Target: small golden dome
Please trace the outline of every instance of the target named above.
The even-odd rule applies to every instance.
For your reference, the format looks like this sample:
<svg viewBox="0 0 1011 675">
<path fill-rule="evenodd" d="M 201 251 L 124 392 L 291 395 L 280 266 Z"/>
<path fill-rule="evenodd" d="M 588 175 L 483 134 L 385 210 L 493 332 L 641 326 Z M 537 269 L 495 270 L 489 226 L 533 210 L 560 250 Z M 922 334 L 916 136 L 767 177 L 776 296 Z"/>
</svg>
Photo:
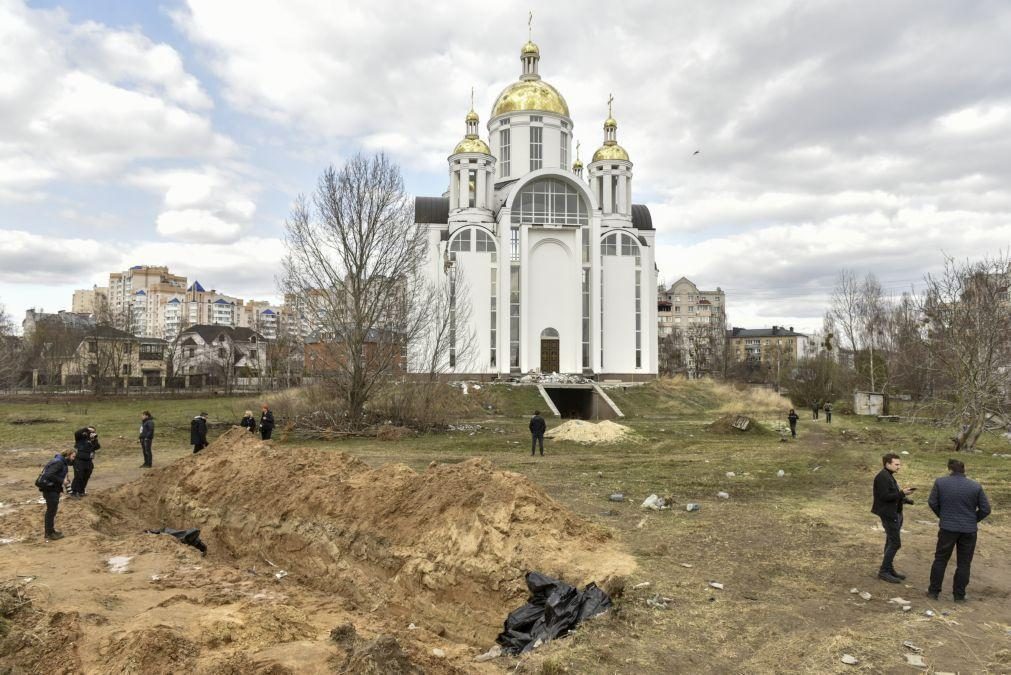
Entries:
<svg viewBox="0 0 1011 675">
<path fill-rule="evenodd" d="M 466 118 L 467 122 L 473 121 L 474 122 L 478 122 L 479 118 L 478 114 L 472 109 L 467 113 Z"/>
<path fill-rule="evenodd" d="M 456 146 L 452 154 L 467 153 L 476 153 L 491 154 L 489 147 L 484 141 L 478 138 L 464 138 Z"/>
<path fill-rule="evenodd" d="M 553 113 L 568 117 L 569 111 L 566 101 L 554 87 L 540 79 L 534 80 L 522 80 L 514 83 L 505 88 L 494 104 L 491 116 L 495 117 L 505 113 L 519 111 L 540 111 Z"/>
<path fill-rule="evenodd" d="M 597 150 L 594 154 L 592 160 L 593 162 L 602 161 L 613 161 L 615 160 L 630 161 L 628 154 L 618 143 L 606 144 Z"/>
<path fill-rule="evenodd" d="M 533 42 L 528 40 L 521 49 L 521 58 L 527 56 L 532 55 L 539 56 L 539 47 Z"/>
<path fill-rule="evenodd" d="M 613 128 L 617 129 L 617 121 L 612 117 L 608 117 L 604 123 L 604 129 Z"/>
<path fill-rule="evenodd" d="M 572 168 L 574 170 L 583 168 L 583 163 L 578 159 L 573 163 Z"/>
</svg>

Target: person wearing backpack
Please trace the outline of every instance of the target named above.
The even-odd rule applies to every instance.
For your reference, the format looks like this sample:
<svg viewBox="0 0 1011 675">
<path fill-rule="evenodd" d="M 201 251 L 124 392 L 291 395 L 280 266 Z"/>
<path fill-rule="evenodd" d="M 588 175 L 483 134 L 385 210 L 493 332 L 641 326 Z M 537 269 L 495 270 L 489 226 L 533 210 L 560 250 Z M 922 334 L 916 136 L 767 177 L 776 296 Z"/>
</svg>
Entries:
<svg viewBox="0 0 1011 675">
<path fill-rule="evenodd" d="M 41 491 L 46 504 L 46 511 L 44 519 L 45 539 L 50 540 L 57 540 L 62 538 L 63 534 L 55 529 L 55 518 L 59 507 L 60 497 L 64 487 L 68 481 L 68 467 L 73 464 L 77 455 L 76 449 L 62 451 L 46 464 L 35 483 L 36 487 Z"/>
<path fill-rule="evenodd" d="M 194 448 L 193 453 L 196 454 L 204 448 L 208 446 L 207 437 L 207 420 L 208 414 L 204 411 L 191 420 L 191 439 L 190 441 Z"/>
<path fill-rule="evenodd" d="M 74 477 L 70 487 L 70 495 L 78 499 L 86 495 L 86 488 L 94 469 L 93 461 L 95 457 L 95 453 L 101 448 L 96 429 L 91 426 L 79 429 L 74 433 L 76 457 L 73 461 Z"/>
</svg>

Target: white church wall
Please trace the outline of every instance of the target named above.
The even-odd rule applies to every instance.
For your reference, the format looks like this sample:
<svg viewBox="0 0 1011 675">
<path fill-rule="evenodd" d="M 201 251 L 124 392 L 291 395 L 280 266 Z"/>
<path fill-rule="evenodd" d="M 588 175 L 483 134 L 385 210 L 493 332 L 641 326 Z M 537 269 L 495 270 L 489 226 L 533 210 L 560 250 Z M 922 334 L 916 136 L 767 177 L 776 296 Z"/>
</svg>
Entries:
<svg viewBox="0 0 1011 675">
<path fill-rule="evenodd" d="M 635 273 L 634 258 L 630 256 L 603 256 L 604 311 L 603 322 L 604 373 L 632 373 L 636 371 L 635 362 Z M 655 305 L 655 294 L 644 293 L 643 303 L 652 298 Z M 642 338 L 644 344 L 647 339 L 647 334 L 644 330 Z M 644 313 L 642 320 L 647 319 Z"/>
<path fill-rule="evenodd" d="M 461 326 L 460 331 L 472 330 L 474 349 L 465 361 L 461 359 L 456 368 L 458 372 L 476 373 L 481 372 L 490 372 L 490 318 L 491 254 L 486 252 L 457 252 L 457 268 L 458 280 L 462 281 L 470 307 L 471 318 L 469 326 Z"/>
<path fill-rule="evenodd" d="M 526 370 L 540 368 L 541 332 L 547 328 L 553 328 L 559 332 L 559 367 L 562 372 L 579 372 L 581 339 L 580 324 L 580 287 L 579 280 L 580 266 L 576 257 L 576 236 L 579 232 L 574 228 L 539 230 L 532 229 L 528 231 L 529 251 L 524 298 L 526 322 L 521 328 L 526 359 Z"/>
</svg>

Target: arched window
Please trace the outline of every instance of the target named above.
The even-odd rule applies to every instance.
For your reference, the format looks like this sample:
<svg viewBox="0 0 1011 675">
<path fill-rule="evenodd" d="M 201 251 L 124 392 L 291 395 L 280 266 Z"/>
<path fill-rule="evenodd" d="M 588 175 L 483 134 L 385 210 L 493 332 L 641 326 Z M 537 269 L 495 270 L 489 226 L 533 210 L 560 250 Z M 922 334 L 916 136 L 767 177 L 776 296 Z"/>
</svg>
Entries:
<svg viewBox="0 0 1011 675">
<path fill-rule="evenodd" d="M 544 329 L 541 333 L 540 337 L 543 339 L 556 339 L 560 337 L 559 333 L 556 329 L 548 327 Z"/>
<path fill-rule="evenodd" d="M 639 242 L 632 234 L 624 231 L 614 231 L 605 235 L 601 243 L 601 256 L 635 256 L 635 279 L 634 298 L 635 320 L 635 365 L 637 369 L 642 367 L 642 312 L 643 302 L 642 285 L 641 254 Z M 601 268 L 601 329 L 600 333 L 601 349 L 601 363 L 603 368 L 604 352 L 603 346 L 604 330 L 604 291 L 604 272 Z"/>
<path fill-rule="evenodd" d="M 518 224 L 567 225 L 576 226 L 588 224 L 588 210 L 582 194 L 566 182 L 550 178 L 542 178 L 525 185 L 513 200 L 512 222 Z"/>
</svg>

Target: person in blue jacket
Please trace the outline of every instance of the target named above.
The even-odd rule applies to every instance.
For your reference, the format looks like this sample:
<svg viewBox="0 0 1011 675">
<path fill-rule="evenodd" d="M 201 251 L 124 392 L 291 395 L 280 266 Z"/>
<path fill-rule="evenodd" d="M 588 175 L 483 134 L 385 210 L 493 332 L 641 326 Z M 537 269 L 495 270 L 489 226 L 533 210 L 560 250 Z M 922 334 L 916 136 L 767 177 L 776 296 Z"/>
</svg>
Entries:
<svg viewBox="0 0 1011 675">
<path fill-rule="evenodd" d="M 46 540 L 57 540 L 62 538 L 63 534 L 55 529 L 55 521 L 63 488 L 69 482 L 68 469 L 73 464 L 77 454 L 76 449 L 70 449 L 57 454 L 45 466 L 36 482 L 36 486 L 41 491 L 46 504 L 46 511 L 44 519 L 45 535 Z"/>
</svg>

